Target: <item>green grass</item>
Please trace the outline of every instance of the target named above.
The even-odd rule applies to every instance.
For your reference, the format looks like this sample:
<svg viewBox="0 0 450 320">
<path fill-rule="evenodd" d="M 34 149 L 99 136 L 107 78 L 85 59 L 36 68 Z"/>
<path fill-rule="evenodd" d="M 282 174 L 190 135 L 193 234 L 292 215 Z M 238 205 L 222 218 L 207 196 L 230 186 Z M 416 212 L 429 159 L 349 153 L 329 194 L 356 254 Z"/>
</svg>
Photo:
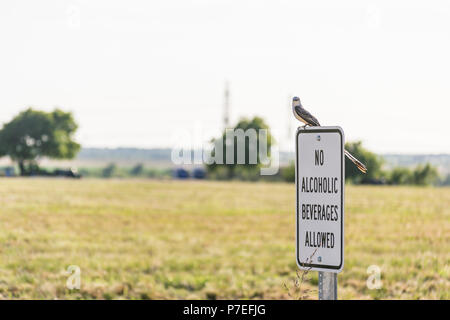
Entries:
<svg viewBox="0 0 450 320">
<path fill-rule="evenodd" d="M 260 299 L 289 299 L 285 286 L 291 287 L 296 274 L 295 253 L 295 188 L 292 184 L 270 183 L 239 183 L 120 180 L 17 179 L 2 179 L 0 190 L 0 298 L 65 299 Z M 443 188 L 346 186 L 346 230 L 345 269 L 339 276 L 339 299 L 450 299 L 450 188 Z M 380 291 L 366 288 L 367 267 L 377 264 L 382 270 Z M 81 290 L 66 289 L 67 267 L 75 264 L 81 268 Z M 311 299 L 317 298 L 317 273 L 313 272 L 303 287 Z"/>
</svg>

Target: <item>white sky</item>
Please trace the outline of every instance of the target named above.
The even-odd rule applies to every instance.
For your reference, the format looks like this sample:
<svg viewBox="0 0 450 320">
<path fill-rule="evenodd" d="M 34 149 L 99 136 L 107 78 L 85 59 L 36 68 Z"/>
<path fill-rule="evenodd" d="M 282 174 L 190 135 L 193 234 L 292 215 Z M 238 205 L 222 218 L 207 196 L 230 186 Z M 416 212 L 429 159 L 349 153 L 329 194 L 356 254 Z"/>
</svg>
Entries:
<svg viewBox="0 0 450 320">
<path fill-rule="evenodd" d="M 348 140 L 362 139 L 365 146 L 377 152 L 414 153 L 450 153 L 450 1 L 335 1 L 191 0 L 133 1 L 89 0 L 67 1 L 4 1 L 0 3 L 0 123 L 4 123 L 27 106 L 50 110 L 57 106 L 73 112 L 80 125 L 78 140 L 85 146 L 100 146 L 171 147 L 175 130 L 194 130 L 195 126 L 214 133 L 221 129 L 224 81 L 231 81 L 231 116 L 233 123 L 241 116 L 261 115 L 281 136 L 281 148 L 293 148 L 293 132 L 288 139 L 287 130 L 288 122 L 295 126 L 288 101 L 288 95 L 299 95 L 305 107 L 325 125 L 341 125 Z"/>
</svg>

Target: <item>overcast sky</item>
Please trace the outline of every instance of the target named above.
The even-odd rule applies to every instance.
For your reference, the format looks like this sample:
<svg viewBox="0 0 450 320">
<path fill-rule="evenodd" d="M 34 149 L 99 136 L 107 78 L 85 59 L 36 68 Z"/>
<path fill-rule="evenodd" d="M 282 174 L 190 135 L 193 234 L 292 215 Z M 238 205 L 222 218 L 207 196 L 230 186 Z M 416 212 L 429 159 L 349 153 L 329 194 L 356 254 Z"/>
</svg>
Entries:
<svg viewBox="0 0 450 320">
<path fill-rule="evenodd" d="M 230 80 L 232 123 L 243 116 L 261 115 L 277 133 L 282 149 L 293 149 L 293 130 L 289 133 L 289 126 L 296 127 L 288 102 L 289 95 L 299 95 L 306 108 L 325 125 L 339 125 L 344 128 L 347 140 L 361 139 L 368 148 L 380 153 L 450 153 L 450 1 L 325 1 L 201 0 L 123 1 L 101 0 L 69 1 L 59 0 L 19 1 L 0 2 L 0 36 L 1 42 L 0 65 L 0 123 L 6 122 L 27 106 L 48 110 L 56 106 L 73 112 L 80 126 L 77 138 L 84 146 L 113 147 L 123 146 L 144 147 L 171 147 L 176 130 L 192 131 L 196 128 L 212 134 L 222 129 L 224 80 Z"/>
</svg>

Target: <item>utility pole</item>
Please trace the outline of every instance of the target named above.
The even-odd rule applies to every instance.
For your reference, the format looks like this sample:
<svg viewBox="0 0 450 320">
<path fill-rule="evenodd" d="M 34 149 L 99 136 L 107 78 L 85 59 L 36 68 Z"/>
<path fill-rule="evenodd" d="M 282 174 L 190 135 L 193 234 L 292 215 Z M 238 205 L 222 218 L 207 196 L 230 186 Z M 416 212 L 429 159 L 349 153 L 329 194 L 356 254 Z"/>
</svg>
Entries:
<svg viewBox="0 0 450 320">
<path fill-rule="evenodd" d="M 223 121 L 224 129 L 226 129 L 229 127 L 229 123 L 230 119 L 229 120 L 230 106 L 230 96 L 229 83 L 227 80 L 225 83 L 224 98 Z"/>
<path fill-rule="evenodd" d="M 290 144 L 292 137 L 293 134 L 292 129 L 292 107 L 291 109 L 292 103 L 292 95 L 289 95 L 287 101 L 288 101 L 286 110 L 287 114 L 286 133 L 286 137 L 289 144 Z"/>
</svg>

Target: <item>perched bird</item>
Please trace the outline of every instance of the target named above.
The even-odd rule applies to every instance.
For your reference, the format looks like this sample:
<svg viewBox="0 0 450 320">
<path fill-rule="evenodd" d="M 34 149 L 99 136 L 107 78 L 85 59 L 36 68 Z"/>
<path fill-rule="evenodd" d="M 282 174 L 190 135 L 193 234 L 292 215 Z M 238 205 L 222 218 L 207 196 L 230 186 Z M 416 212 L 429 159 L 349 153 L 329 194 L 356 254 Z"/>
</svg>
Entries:
<svg viewBox="0 0 450 320">
<path fill-rule="evenodd" d="M 305 109 L 303 107 L 298 96 L 293 98 L 292 108 L 295 118 L 304 123 L 304 127 L 308 126 L 320 126 L 319 121 L 310 113 Z M 367 169 L 365 165 L 353 156 L 351 153 L 344 149 L 344 153 L 347 158 L 354 163 L 361 172 L 366 173 Z"/>
</svg>

